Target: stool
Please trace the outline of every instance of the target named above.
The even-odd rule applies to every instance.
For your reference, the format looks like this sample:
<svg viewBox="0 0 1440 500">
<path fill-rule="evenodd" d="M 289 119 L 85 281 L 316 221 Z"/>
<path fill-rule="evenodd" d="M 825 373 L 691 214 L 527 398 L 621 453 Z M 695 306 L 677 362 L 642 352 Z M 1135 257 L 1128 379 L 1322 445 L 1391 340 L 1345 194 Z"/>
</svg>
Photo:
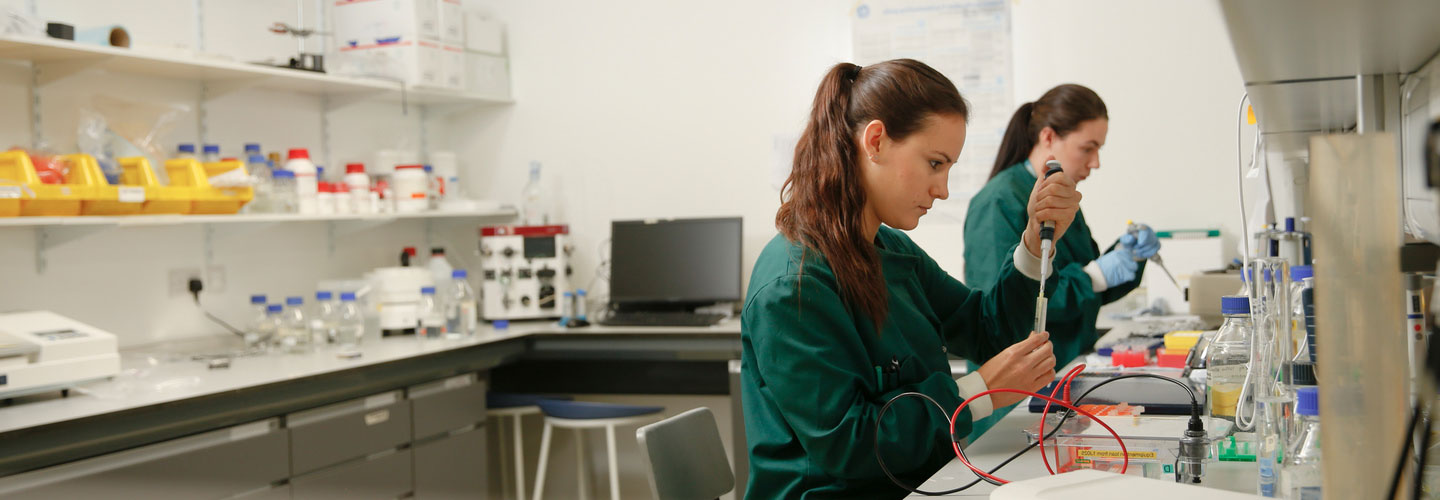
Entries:
<svg viewBox="0 0 1440 500">
<path fill-rule="evenodd" d="M 619 479 L 615 432 L 616 426 L 645 424 L 656 419 L 652 416 L 663 411 L 663 407 L 568 401 L 539 401 L 542 412 L 546 415 L 537 474 L 534 500 L 542 499 L 551 441 L 552 429 L 557 427 L 573 429 L 576 435 L 577 467 L 579 482 L 579 498 L 583 500 L 589 496 L 587 461 L 584 445 L 584 430 L 602 428 L 606 430 L 611 500 L 619 500 Z"/>
<path fill-rule="evenodd" d="M 497 438 L 499 437 L 501 478 L 508 476 L 503 423 L 504 418 L 512 418 L 513 439 L 515 471 L 514 477 L 517 500 L 522 500 L 526 497 L 523 450 L 524 445 L 522 418 L 528 415 L 541 414 L 538 402 L 546 398 L 539 395 L 489 392 L 487 396 L 487 417 L 496 419 Z M 567 400 L 571 398 L 562 396 L 553 399 Z M 502 496 L 504 489 L 502 483 Z"/>
</svg>

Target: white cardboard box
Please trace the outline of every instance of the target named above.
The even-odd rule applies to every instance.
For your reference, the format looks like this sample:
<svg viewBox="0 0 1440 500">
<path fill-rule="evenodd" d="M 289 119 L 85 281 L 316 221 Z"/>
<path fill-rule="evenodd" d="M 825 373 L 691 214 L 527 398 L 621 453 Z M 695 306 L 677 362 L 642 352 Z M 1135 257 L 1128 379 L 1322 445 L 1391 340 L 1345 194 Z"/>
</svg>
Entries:
<svg viewBox="0 0 1440 500">
<path fill-rule="evenodd" d="M 440 0 L 337 0 L 332 11 L 333 19 L 332 28 L 334 41 L 338 47 L 367 47 L 397 42 L 405 39 L 440 40 L 442 33 L 440 23 Z"/>
<path fill-rule="evenodd" d="M 440 40 L 447 44 L 463 46 L 465 42 L 464 15 L 461 5 L 460 0 L 438 0 L 440 35 Z"/>
<path fill-rule="evenodd" d="M 364 47 L 341 47 L 333 64 L 336 74 L 369 77 L 400 81 L 412 86 L 445 88 L 445 60 L 443 48 L 435 42 L 406 40 L 397 43 Z"/>
<path fill-rule="evenodd" d="M 474 12 L 466 12 L 465 17 L 465 48 L 470 51 L 498 55 L 504 55 L 504 25 L 499 21 Z"/>
<path fill-rule="evenodd" d="M 502 99 L 511 99 L 510 75 L 507 57 L 471 52 L 466 52 L 466 84 L 469 91 L 483 96 Z"/>
<path fill-rule="evenodd" d="M 466 90 L 466 75 L 467 71 L 466 60 L 466 54 L 462 46 L 456 45 L 442 45 L 442 79 L 441 86 L 447 89 L 461 91 Z"/>
</svg>

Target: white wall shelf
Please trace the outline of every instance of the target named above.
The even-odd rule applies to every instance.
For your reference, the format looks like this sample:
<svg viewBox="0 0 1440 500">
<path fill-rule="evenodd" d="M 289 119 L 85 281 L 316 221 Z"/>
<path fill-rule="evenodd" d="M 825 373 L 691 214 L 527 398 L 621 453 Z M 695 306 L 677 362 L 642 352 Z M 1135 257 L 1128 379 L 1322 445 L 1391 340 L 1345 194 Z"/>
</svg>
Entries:
<svg viewBox="0 0 1440 500">
<path fill-rule="evenodd" d="M 409 104 L 426 105 L 477 104 L 513 104 L 510 98 L 496 98 L 470 92 L 407 88 L 398 82 L 377 79 L 341 76 L 175 53 L 146 52 L 141 50 L 100 46 L 40 37 L 0 36 L 0 59 L 29 61 L 37 65 L 37 83 L 42 86 L 66 79 L 88 69 L 97 68 L 119 73 L 195 81 L 206 84 L 208 99 L 234 91 L 252 87 L 328 96 L 340 103 L 364 100 L 403 101 Z"/>
</svg>

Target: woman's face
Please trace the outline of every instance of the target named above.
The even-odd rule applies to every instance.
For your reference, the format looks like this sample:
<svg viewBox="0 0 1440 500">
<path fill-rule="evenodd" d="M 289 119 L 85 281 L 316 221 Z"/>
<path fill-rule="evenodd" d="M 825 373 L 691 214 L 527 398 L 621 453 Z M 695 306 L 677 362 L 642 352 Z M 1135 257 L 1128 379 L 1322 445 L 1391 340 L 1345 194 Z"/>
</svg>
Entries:
<svg viewBox="0 0 1440 500">
<path fill-rule="evenodd" d="M 1062 137 L 1047 128 L 1051 137 L 1049 148 L 1052 155 L 1061 162 L 1063 171 L 1077 183 L 1086 179 L 1092 171 L 1100 167 L 1099 151 L 1105 142 L 1108 129 L 1108 120 L 1103 117 L 1082 122 L 1075 130 Z"/>
<path fill-rule="evenodd" d="M 867 125 L 861 136 L 861 152 L 862 178 L 867 200 L 867 212 L 884 224 L 897 229 L 910 230 L 917 226 L 920 218 L 933 208 L 934 201 L 948 199 L 948 174 L 963 148 L 966 135 L 966 119 L 959 114 L 929 115 L 922 122 L 922 128 L 900 141 L 891 140 L 885 132 L 883 123 L 876 120 Z"/>
</svg>

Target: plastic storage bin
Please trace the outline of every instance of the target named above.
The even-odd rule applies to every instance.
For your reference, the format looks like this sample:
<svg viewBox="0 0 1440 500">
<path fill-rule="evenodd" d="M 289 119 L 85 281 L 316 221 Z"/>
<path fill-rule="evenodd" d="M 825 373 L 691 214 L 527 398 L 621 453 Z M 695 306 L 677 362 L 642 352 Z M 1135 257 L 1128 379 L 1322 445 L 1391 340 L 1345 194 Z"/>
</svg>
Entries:
<svg viewBox="0 0 1440 500">
<path fill-rule="evenodd" d="M 60 157 L 69 165 L 69 182 L 91 186 L 91 196 L 81 201 L 81 213 L 85 215 L 133 215 L 141 213 L 145 204 L 146 196 L 145 188 L 137 185 L 124 185 L 126 180 L 122 178 L 122 185 L 113 185 L 109 184 L 94 157 L 87 154 L 73 154 Z"/>
<path fill-rule="evenodd" d="M 95 185 L 104 181 L 103 176 L 96 179 L 85 173 L 83 169 L 71 169 L 63 184 L 45 184 L 41 182 L 29 157 L 24 151 L 7 151 L 0 154 L 0 186 L 5 188 L 0 195 L 0 215 L 43 216 L 76 216 L 82 213 L 83 203 L 88 200 L 95 200 Z"/>
<path fill-rule="evenodd" d="M 119 158 L 118 162 L 121 168 L 121 182 L 125 185 L 140 186 L 144 191 L 144 204 L 141 214 L 154 215 L 168 214 L 170 215 L 191 213 L 194 197 L 193 188 L 186 186 L 167 186 L 160 183 L 147 158 L 143 157 Z"/>
<path fill-rule="evenodd" d="M 238 169 L 240 175 L 248 175 L 241 162 L 234 160 L 202 164 L 194 158 L 179 158 L 166 161 L 165 166 L 172 187 L 187 187 L 192 201 L 190 214 L 235 214 L 254 197 L 253 187 L 213 187 L 209 181 L 210 177 Z"/>
</svg>

